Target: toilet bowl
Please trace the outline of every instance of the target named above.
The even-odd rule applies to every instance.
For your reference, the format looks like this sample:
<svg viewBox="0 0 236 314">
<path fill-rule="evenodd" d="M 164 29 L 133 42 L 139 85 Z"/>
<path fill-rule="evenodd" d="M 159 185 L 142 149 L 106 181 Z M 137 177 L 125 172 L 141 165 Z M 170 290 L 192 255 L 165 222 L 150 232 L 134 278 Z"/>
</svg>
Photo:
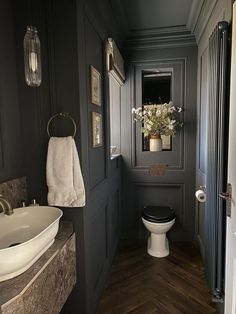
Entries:
<svg viewBox="0 0 236 314">
<path fill-rule="evenodd" d="M 166 236 L 167 231 L 169 231 L 174 224 L 175 220 L 175 214 L 172 209 L 168 207 L 150 206 L 146 206 L 143 210 L 142 215 L 142 219 L 143 223 L 146 228 L 150 233 L 148 240 L 147 247 L 147 251 L 149 255 L 156 257 L 164 257 L 169 255 L 169 245 L 168 240 Z"/>
</svg>

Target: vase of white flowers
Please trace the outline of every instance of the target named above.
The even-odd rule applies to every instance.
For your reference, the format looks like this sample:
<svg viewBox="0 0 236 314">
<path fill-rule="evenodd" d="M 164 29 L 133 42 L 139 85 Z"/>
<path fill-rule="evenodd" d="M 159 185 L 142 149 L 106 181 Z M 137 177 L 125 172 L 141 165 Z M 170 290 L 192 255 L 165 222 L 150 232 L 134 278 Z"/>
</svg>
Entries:
<svg viewBox="0 0 236 314">
<path fill-rule="evenodd" d="M 177 115 L 183 110 L 179 107 L 173 106 L 172 102 L 162 104 L 153 104 L 151 103 L 145 104 L 141 107 L 131 109 L 134 116 L 134 120 L 141 123 L 141 131 L 145 137 L 150 137 L 149 146 L 149 151 L 162 151 L 162 142 L 161 135 L 170 136 L 175 136 L 177 129 L 181 127 L 183 124 L 177 120 Z"/>
<path fill-rule="evenodd" d="M 157 135 L 152 135 L 150 136 L 149 145 L 149 150 L 153 152 L 154 151 L 162 151 L 162 139 L 160 135 L 159 134 Z"/>
</svg>

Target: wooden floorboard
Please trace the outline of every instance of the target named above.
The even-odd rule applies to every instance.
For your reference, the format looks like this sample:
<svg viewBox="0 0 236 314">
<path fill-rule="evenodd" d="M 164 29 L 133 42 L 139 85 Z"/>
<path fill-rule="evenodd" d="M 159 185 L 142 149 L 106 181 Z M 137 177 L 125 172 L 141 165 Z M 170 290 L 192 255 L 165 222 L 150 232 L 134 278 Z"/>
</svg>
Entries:
<svg viewBox="0 0 236 314">
<path fill-rule="evenodd" d="M 108 313 L 115 314 L 121 314 L 125 313 L 134 314 L 150 314 L 154 313 L 163 314 L 212 314 L 217 312 L 209 294 L 207 284 L 203 272 L 203 268 L 200 256 L 199 251 L 195 245 L 191 243 L 175 243 L 170 243 L 170 255 L 165 258 L 155 258 L 148 255 L 146 251 L 146 246 L 143 242 L 133 245 L 129 244 L 120 248 L 114 260 L 113 266 L 98 306 L 97 313 L 102 314 Z"/>
</svg>

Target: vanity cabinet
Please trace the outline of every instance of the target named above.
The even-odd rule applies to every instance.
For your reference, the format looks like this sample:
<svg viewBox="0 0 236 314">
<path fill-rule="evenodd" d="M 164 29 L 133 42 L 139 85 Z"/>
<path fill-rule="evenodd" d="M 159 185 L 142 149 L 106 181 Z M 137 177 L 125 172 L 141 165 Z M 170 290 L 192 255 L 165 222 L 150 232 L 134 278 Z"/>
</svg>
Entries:
<svg viewBox="0 0 236 314">
<path fill-rule="evenodd" d="M 41 257 L 32 267 L 22 274 L 12 279 L 0 283 L 0 293 L 1 314 L 47 314 L 45 313 L 55 314 L 59 313 L 76 283 L 76 268 L 75 245 L 75 235 L 73 232 L 72 224 L 63 222 L 60 227 L 54 243 Z"/>
</svg>

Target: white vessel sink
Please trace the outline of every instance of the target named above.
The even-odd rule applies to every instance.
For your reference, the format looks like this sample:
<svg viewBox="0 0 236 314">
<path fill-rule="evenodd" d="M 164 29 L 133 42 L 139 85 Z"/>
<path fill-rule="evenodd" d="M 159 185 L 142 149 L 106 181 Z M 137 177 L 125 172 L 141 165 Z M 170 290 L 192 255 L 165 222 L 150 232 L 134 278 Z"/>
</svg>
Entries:
<svg viewBox="0 0 236 314">
<path fill-rule="evenodd" d="M 36 262 L 39 258 L 53 243 L 59 227 L 59 220 L 62 215 L 62 212 L 59 208 L 47 206 L 28 206 L 30 207 L 15 208 L 13 214 L 9 216 L 2 213 L 0 215 L 0 282 L 9 279 L 13 278 L 27 270 L 32 264 Z"/>
</svg>

